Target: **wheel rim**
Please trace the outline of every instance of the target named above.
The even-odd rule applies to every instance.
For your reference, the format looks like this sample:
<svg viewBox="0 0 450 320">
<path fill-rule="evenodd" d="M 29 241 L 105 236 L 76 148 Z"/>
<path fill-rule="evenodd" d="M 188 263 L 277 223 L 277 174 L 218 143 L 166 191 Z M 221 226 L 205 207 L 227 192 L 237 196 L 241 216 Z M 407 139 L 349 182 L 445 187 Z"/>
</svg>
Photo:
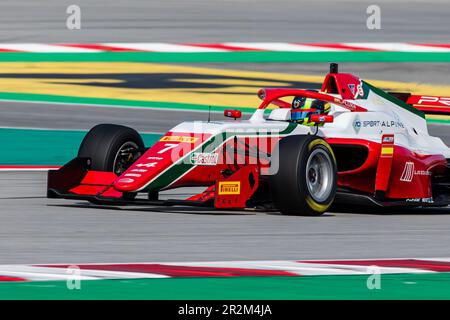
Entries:
<svg viewBox="0 0 450 320">
<path fill-rule="evenodd" d="M 117 175 L 121 175 L 125 171 L 140 157 L 141 153 L 137 151 L 139 148 L 137 144 L 133 142 L 129 141 L 124 143 L 119 149 L 115 157 L 113 165 L 113 172 Z"/>
<path fill-rule="evenodd" d="M 317 202 L 325 202 L 331 194 L 334 181 L 333 168 L 331 159 L 327 152 L 321 148 L 316 148 L 310 155 L 307 162 L 306 169 L 306 183 L 309 193 L 313 199 Z"/>
</svg>

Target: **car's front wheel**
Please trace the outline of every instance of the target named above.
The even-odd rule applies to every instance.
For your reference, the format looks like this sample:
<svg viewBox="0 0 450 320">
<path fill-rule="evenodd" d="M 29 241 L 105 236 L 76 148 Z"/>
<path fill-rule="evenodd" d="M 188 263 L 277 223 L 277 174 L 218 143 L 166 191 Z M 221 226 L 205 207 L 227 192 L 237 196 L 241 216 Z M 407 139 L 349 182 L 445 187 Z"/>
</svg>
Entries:
<svg viewBox="0 0 450 320">
<path fill-rule="evenodd" d="M 133 164 L 140 156 L 144 148 L 144 144 L 142 139 L 138 132 L 128 127 L 112 124 L 101 124 L 92 128 L 85 136 L 80 146 L 78 154 L 79 157 L 87 157 L 91 159 L 91 166 L 92 170 L 113 172 L 117 175 L 121 174 Z"/>
<path fill-rule="evenodd" d="M 144 144 L 142 138 L 137 131 L 131 128 L 119 125 L 111 124 L 101 124 L 92 128 L 85 136 L 79 148 L 78 157 L 86 157 L 91 159 L 91 169 L 97 171 L 102 171 L 113 172 L 118 176 L 128 169 L 142 154 L 144 148 Z M 124 193 L 123 197 L 126 199 L 134 199 L 137 193 Z"/>
<path fill-rule="evenodd" d="M 286 137 L 280 140 L 272 156 L 272 161 L 278 161 L 277 164 L 272 162 L 272 167 L 278 167 L 275 174 L 270 176 L 270 186 L 275 206 L 284 214 L 313 216 L 322 214 L 330 207 L 334 199 L 337 187 L 337 176 L 336 161 L 332 150 L 328 143 L 323 139 L 319 137 L 310 135 L 297 135 Z"/>
</svg>

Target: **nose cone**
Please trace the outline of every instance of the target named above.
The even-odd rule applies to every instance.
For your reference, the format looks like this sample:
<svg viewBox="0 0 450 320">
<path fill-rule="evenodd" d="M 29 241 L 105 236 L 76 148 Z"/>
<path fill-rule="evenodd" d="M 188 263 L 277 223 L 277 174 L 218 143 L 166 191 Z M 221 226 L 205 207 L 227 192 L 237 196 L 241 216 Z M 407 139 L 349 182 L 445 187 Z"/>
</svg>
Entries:
<svg viewBox="0 0 450 320">
<path fill-rule="evenodd" d="M 113 185 L 116 190 L 123 192 L 134 192 L 143 191 L 148 189 L 157 190 L 168 186 L 186 172 L 193 166 L 189 161 L 189 155 L 209 137 L 210 135 L 181 132 L 168 132 L 139 158 L 132 166 L 116 179 Z"/>
</svg>

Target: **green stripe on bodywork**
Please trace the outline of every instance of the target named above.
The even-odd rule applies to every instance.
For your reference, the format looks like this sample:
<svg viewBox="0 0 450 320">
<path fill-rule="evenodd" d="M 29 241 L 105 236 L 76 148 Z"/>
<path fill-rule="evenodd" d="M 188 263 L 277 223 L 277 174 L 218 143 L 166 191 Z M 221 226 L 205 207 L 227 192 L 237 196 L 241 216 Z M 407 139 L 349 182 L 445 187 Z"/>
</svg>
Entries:
<svg viewBox="0 0 450 320">
<path fill-rule="evenodd" d="M 450 299 L 450 273 L 428 273 L 426 274 L 399 274 L 381 275 L 381 289 L 368 290 L 367 285 L 368 276 L 364 275 L 308 276 L 294 277 L 256 277 L 214 278 L 131 279 L 123 280 L 89 280 L 81 281 L 81 290 L 68 290 L 66 281 L 53 281 L 0 283 L 0 299 L 116 299 L 191 300 L 202 299 L 209 300 L 222 299 L 251 300 L 270 300 L 283 299 L 287 300 L 312 299 Z"/>
<path fill-rule="evenodd" d="M 364 85 L 368 87 L 372 91 L 376 94 L 389 101 L 421 117 L 425 119 L 425 115 L 424 112 L 413 107 L 393 96 L 382 90 L 364 81 L 362 81 Z"/>
<path fill-rule="evenodd" d="M 164 172 L 156 178 L 149 184 L 145 188 L 145 190 L 159 190 L 169 185 L 186 173 L 195 166 L 189 160 L 191 156 L 194 152 L 212 152 L 221 146 L 227 140 L 236 136 L 241 136 L 257 135 L 261 137 L 272 136 L 266 133 L 259 135 L 257 131 L 252 132 L 241 132 L 231 133 L 223 132 L 211 137 L 193 150 L 188 153 L 176 162 Z M 282 136 L 290 134 L 297 126 L 297 124 L 290 122 L 284 130 L 276 134 L 276 136 Z"/>
<path fill-rule="evenodd" d="M 57 130 L 12 129 L 0 128 L 0 135 L 2 143 L 0 150 L 0 165 L 63 165 L 72 159 L 77 155 L 79 146 L 87 131 Z M 151 146 L 159 139 L 160 135 L 156 134 L 142 134 L 146 146 Z"/>
<path fill-rule="evenodd" d="M 424 52 L 364 52 L 361 51 L 357 52 L 224 52 L 202 53 L 175 53 L 169 52 L 165 53 L 151 52 L 112 52 L 88 53 L 0 53 L 0 61 L 9 62 L 43 61 L 56 62 L 95 62 L 100 61 L 123 62 L 167 62 L 190 63 L 227 62 L 245 62 L 249 63 L 264 62 L 277 62 L 281 63 L 296 62 L 450 62 L 450 53 Z"/>
</svg>

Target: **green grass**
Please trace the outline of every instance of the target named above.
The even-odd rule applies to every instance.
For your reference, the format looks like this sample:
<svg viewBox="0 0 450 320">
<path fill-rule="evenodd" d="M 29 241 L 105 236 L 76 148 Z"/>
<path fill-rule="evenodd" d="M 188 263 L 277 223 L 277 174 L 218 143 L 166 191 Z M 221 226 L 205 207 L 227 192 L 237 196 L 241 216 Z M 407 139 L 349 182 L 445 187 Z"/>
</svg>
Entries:
<svg viewBox="0 0 450 320">
<path fill-rule="evenodd" d="M 2 148 L 0 148 L 0 165 L 63 165 L 76 156 L 81 142 L 87 131 L 55 130 L 12 129 L 0 128 L 0 135 L 2 143 Z M 159 134 L 142 134 L 145 144 L 149 146 L 155 143 L 160 136 Z"/>
<path fill-rule="evenodd" d="M 319 62 L 450 62 L 450 53 L 422 52 L 226 52 L 204 53 L 169 53 L 147 52 L 112 52 L 90 53 L 0 53 L 0 61 L 10 62 L 39 61 L 71 62 L 76 61 L 92 62 L 99 61 L 130 62 L 161 62 L 168 63 L 172 62 L 181 63 L 234 62 L 249 62 L 253 63 L 258 62 Z"/>
<path fill-rule="evenodd" d="M 182 278 L 160 279 L 110 280 L 99 280 L 81 281 L 81 290 L 68 290 L 65 281 L 60 281 L 0 283 L 0 299 L 175 299 L 204 299 L 208 300 L 221 299 L 375 299 L 450 299 L 450 273 L 430 273 L 428 274 L 409 274 L 381 275 L 381 290 L 369 290 L 366 285 L 367 275 L 313 276 L 291 277 L 247 277 L 225 278 Z"/>
</svg>

